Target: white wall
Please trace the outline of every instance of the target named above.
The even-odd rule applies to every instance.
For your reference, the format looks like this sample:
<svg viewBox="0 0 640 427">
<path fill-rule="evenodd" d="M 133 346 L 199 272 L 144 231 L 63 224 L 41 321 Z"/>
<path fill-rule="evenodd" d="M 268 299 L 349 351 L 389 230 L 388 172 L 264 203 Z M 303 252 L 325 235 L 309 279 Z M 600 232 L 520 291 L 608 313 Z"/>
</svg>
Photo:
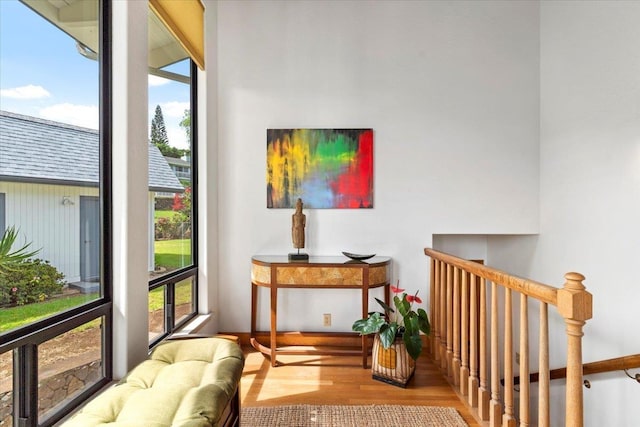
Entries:
<svg viewBox="0 0 640 427">
<path fill-rule="evenodd" d="M 307 252 L 316 255 L 335 255 L 344 250 L 393 256 L 394 274 L 408 290 L 421 289 L 421 295 L 427 295 L 428 261 L 422 251 L 434 233 L 452 234 L 533 233 L 538 232 L 539 28 L 537 2 L 288 2 L 244 2 L 220 1 L 218 6 L 219 138 L 219 330 L 231 332 L 249 331 L 250 257 L 254 254 L 285 254 L 292 250 L 290 235 L 290 210 L 266 209 L 266 129 L 295 127 L 326 128 L 370 127 L 374 129 L 374 210 L 307 210 Z M 356 291 L 303 290 L 281 292 L 280 328 L 310 330 L 348 330 L 357 315 L 358 297 Z M 324 312 L 333 313 L 333 328 L 321 327 Z M 268 326 L 268 306 L 261 305 L 261 328 Z"/>
<path fill-rule="evenodd" d="M 639 311 L 640 289 L 636 271 L 640 249 L 640 48 L 640 3 L 633 1 L 601 2 L 541 1 L 541 91 L 540 190 L 541 198 L 540 235 L 533 238 L 495 238 L 489 240 L 489 256 L 516 268 L 520 274 L 562 287 L 564 273 L 577 270 L 586 276 L 585 286 L 593 295 L 593 319 L 586 323 L 583 351 L 584 361 L 589 362 L 640 353 Z M 593 387 L 584 390 L 585 404 L 585 426 L 605 425 L 628 426 L 637 424 L 637 405 L 640 400 L 640 386 L 621 371 L 610 374 L 587 376 Z M 556 351 L 552 356 L 552 367 L 565 366 Z M 563 332 L 562 321 L 555 315 L 553 328 Z M 557 346 L 564 347 L 563 333 L 554 336 Z"/>
<path fill-rule="evenodd" d="M 488 237 L 485 235 L 445 235 L 439 234 L 433 236 L 432 243 L 432 248 L 436 250 L 467 259 L 484 260 L 486 265 L 487 256 L 487 241 Z"/>
<path fill-rule="evenodd" d="M 569 270 L 579 271 L 587 277 L 586 286 L 594 296 L 594 319 L 587 323 L 584 345 L 584 361 L 592 361 L 640 353 L 639 311 L 640 289 L 636 271 L 640 249 L 640 49 L 640 2 L 544 2 L 541 7 L 541 230 L 533 268 L 543 280 L 556 279 Z M 590 377 L 593 387 L 585 393 L 586 425 L 631 425 L 638 420 L 633 410 L 640 400 L 640 386 L 619 371 L 614 377 Z"/>
</svg>

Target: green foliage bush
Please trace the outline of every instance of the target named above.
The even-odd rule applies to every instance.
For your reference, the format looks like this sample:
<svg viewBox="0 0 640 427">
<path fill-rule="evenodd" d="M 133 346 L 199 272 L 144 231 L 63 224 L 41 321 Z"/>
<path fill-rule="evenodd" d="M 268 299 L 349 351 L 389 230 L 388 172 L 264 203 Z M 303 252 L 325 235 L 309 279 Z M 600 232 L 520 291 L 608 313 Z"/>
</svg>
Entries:
<svg viewBox="0 0 640 427">
<path fill-rule="evenodd" d="M 191 231 L 190 222 L 183 222 L 183 217 L 176 215 L 171 218 L 160 218 L 156 221 L 155 228 L 155 239 L 160 240 L 187 239 L 191 237 Z"/>
<path fill-rule="evenodd" d="M 60 294 L 65 284 L 64 275 L 48 262 L 40 259 L 29 259 L 17 263 L 12 270 L 0 275 L 0 305 L 21 305 L 43 301 L 50 298 L 56 294 Z"/>
</svg>

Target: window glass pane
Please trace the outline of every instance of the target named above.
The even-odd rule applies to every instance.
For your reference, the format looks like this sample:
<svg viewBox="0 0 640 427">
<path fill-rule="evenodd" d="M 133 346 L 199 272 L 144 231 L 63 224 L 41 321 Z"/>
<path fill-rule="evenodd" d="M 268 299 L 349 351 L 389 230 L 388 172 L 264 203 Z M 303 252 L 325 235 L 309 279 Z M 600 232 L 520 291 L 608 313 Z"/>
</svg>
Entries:
<svg viewBox="0 0 640 427">
<path fill-rule="evenodd" d="M 81 326 L 43 343 L 38 346 L 38 411 L 40 420 L 61 405 L 63 405 L 103 377 L 102 360 L 102 330 L 103 318 L 98 318 Z"/>
<path fill-rule="evenodd" d="M 192 265 L 191 183 L 192 179 L 190 120 L 190 59 L 180 44 L 150 9 L 149 11 L 149 42 L 150 46 L 149 63 L 149 120 L 150 160 L 149 183 L 151 220 L 154 226 L 149 245 L 151 252 L 149 269 L 152 278 Z"/>
<path fill-rule="evenodd" d="M 0 354 L 0 426 L 12 426 L 13 400 L 13 370 L 12 372 L 13 359 L 12 354 L 14 353 L 10 351 Z"/>
<path fill-rule="evenodd" d="M 175 284 L 175 312 L 176 324 L 177 324 L 190 315 L 195 312 L 193 293 L 194 287 L 193 283 L 195 279 L 189 278 Z"/>
<path fill-rule="evenodd" d="M 14 237 L 4 237 L 12 242 L 14 251 L 24 247 L 23 256 L 14 258 L 7 273 L 0 275 L 0 334 L 98 298 L 101 294 L 100 273 L 99 125 L 99 64 L 97 60 L 98 40 L 98 2 L 29 2 L 30 6 L 14 0 L 1 0 L 0 5 L 0 165 L 3 177 L 0 183 L 0 191 L 3 195 L 2 220 L 6 228 L 15 232 Z"/>
<path fill-rule="evenodd" d="M 72 289 L 63 289 L 60 295 L 54 294 L 51 298 L 47 298 L 37 302 L 21 304 L 18 299 L 19 289 L 15 282 L 13 287 L 9 288 L 9 303 L 0 309 L 0 332 L 7 332 L 73 307 L 95 299 L 96 294 L 83 294 Z M 54 270 L 49 266 L 41 263 L 37 265 L 38 268 L 49 272 Z M 7 276 L 11 277 L 17 276 L 23 272 L 15 272 Z M 31 269 L 27 271 L 37 271 Z"/>
<path fill-rule="evenodd" d="M 149 342 L 153 341 L 156 338 L 164 334 L 165 330 L 165 286 L 161 286 L 154 289 L 149 292 Z"/>
</svg>

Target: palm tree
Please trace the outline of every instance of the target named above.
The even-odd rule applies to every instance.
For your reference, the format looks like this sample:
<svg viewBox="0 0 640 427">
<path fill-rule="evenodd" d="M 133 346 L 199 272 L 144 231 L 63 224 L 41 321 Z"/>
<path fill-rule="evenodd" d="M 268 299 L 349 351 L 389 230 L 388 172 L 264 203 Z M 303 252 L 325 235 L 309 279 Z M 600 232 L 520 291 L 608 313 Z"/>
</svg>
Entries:
<svg viewBox="0 0 640 427">
<path fill-rule="evenodd" d="M 27 243 L 18 249 L 10 251 L 18 236 L 18 230 L 13 226 L 10 227 L 6 228 L 0 240 L 0 275 L 3 275 L 10 271 L 14 270 L 19 263 L 33 256 L 38 253 L 40 249 L 33 251 L 28 251 L 29 246 L 31 246 L 31 243 Z"/>
</svg>

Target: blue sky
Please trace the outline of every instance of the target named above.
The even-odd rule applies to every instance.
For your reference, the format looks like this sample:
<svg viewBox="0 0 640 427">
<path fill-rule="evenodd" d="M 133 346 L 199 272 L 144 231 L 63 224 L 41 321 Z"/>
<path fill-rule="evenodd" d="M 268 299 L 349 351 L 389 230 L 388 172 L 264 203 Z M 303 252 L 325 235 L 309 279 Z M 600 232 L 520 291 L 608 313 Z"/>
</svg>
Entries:
<svg viewBox="0 0 640 427">
<path fill-rule="evenodd" d="M 77 52 L 75 40 L 16 0 L 0 0 L 0 109 L 13 112 L 96 129 L 98 125 L 98 63 L 84 57 Z M 177 147 L 186 148 L 187 144 L 185 132 L 178 124 L 189 105 L 189 89 L 188 85 L 151 76 L 149 80 L 149 124 L 157 104 L 161 106 L 170 143 Z M 188 73 L 188 60 L 172 66 L 168 69 L 183 74 Z"/>
</svg>

